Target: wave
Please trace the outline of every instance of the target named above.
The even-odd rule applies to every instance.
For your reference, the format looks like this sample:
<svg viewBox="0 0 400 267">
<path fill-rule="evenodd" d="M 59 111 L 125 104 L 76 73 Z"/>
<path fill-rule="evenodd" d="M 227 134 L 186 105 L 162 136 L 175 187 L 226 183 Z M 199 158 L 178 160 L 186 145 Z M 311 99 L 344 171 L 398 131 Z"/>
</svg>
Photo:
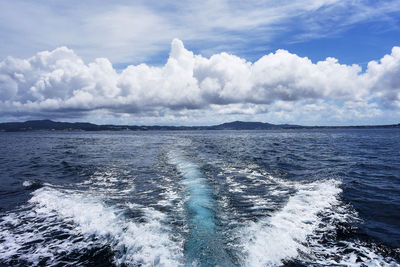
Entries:
<svg viewBox="0 0 400 267">
<path fill-rule="evenodd" d="M 279 211 L 274 214 L 269 218 L 250 224 L 247 228 L 243 230 L 244 236 L 243 241 L 246 245 L 247 263 L 252 266 L 278 265 L 283 264 L 284 260 L 297 257 L 300 252 L 309 252 L 309 248 L 304 244 L 307 240 L 307 237 L 316 230 L 321 220 L 318 214 L 324 210 L 338 203 L 336 196 L 341 192 L 338 186 L 338 182 L 331 180 L 332 181 L 318 182 L 306 185 L 299 185 L 297 193 L 290 197 L 286 205 Z"/>
<path fill-rule="evenodd" d="M 333 265 L 360 266 L 360 263 L 377 266 L 399 266 L 393 258 L 384 255 L 372 244 L 363 242 L 353 237 L 347 237 L 340 232 L 352 232 L 352 225 L 362 223 L 358 216 L 351 206 L 344 203 L 341 198 L 341 181 L 336 179 L 323 179 L 310 182 L 289 180 L 276 177 L 255 164 L 245 164 L 241 163 L 231 164 L 208 162 L 220 169 L 220 173 L 225 179 L 225 187 L 229 193 L 224 193 L 220 205 L 225 207 L 227 212 L 225 222 L 228 232 L 229 246 L 233 248 L 235 256 L 240 264 L 246 266 L 275 266 L 296 263 L 303 265 Z"/>
<path fill-rule="evenodd" d="M 243 261 L 249 266 L 279 266 L 292 261 L 299 261 L 306 265 L 312 264 L 358 266 L 362 263 L 367 265 L 384 266 L 396 263 L 390 258 L 381 256 L 371 248 L 367 247 L 356 241 L 339 241 L 334 239 L 324 240 L 327 236 L 335 236 L 337 225 L 357 219 L 354 213 L 340 201 L 341 187 L 341 181 L 330 179 L 304 183 L 297 182 L 294 186 L 296 193 L 290 196 L 285 206 L 281 209 L 273 213 L 270 217 L 254 222 L 249 223 L 246 228 L 239 230 L 245 257 Z"/>
<path fill-rule="evenodd" d="M 40 264 L 43 259 L 47 259 L 46 265 L 54 265 L 61 264 L 64 255 L 78 251 L 83 251 L 93 247 L 109 246 L 114 253 L 114 265 L 131 264 L 145 266 L 176 266 L 181 264 L 182 258 L 182 244 L 172 240 L 170 230 L 166 225 L 162 223 L 165 218 L 165 214 L 150 208 L 143 208 L 146 222 L 136 223 L 125 218 L 124 211 L 111 206 L 107 206 L 100 200 L 92 197 L 88 197 L 78 194 L 65 193 L 51 187 L 45 187 L 35 191 L 29 201 L 30 207 L 18 213 L 11 213 L 3 217 L 0 226 L 1 231 L 0 238 L 5 241 L 0 244 L 0 258 L 7 263 L 16 258 L 20 261 L 35 265 Z"/>
<path fill-rule="evenodd" d="M 27 189 L 34 190 L 39 188 L 43 186 L 43 183 L 39 180 L 27 180 L 23 182 L 22 185 L 24 187 Z"/>
</svg>

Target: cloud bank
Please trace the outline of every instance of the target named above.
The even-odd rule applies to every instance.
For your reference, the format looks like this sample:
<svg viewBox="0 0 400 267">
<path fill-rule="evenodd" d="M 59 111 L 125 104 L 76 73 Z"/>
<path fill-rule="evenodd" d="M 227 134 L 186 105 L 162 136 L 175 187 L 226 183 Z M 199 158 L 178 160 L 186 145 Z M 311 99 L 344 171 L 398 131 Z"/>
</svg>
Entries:
<svg viewBox="0 0 400 267">
<path fill-rule="evenodd" d="M 130 118 L 165 121 L 189 120 L 203 122 L 214 121 L 213 117 L 233 115 L 269 119 L 273 116 L 275 121 L 288 122 L 299 120 L 299 115 L 303 116 L 302 123 L 311 124 L 325 121 L 333 123 L 361 121 L 365 118 L 377 118 L 389 112 L 398 115 L 400 108 L 400 47 L 394 47 L 390 54 L 384 56 L 378 61 L 370 61 L 365 71 L 358 65 L 343 65 L 335 57 L 314 63 L 307 58 L 303 58 L 284 50 L 280 50 L 262 57 L 253 63 L 231 54 L 220 53 L 207 58 L 188 51 L 180 40 L 173 39 L 168 60 L 163 66 L 131 65 L 120 71 L 115 70 L 107 58 L 99 58 L 87 64 L 73 51 L 65 47 L 61 47 L 54 50 L 41 52 L 28 59 L 8 58 L 0 62 L 0 113 L 3 118 L 33 117 L 68 118 L 81 118 L 104 114 L 108 116 Z M 205 116 L 209 119 L 200 119 Z"/>
</svg>

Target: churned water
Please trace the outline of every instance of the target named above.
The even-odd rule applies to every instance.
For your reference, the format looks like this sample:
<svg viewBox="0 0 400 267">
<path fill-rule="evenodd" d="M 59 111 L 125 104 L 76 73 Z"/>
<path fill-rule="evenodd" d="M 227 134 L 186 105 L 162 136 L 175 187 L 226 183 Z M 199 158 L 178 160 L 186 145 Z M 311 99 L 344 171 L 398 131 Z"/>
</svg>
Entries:
<svg viewBox="0 0 400 267">
<path fill-rule="evenodd" d="M 396 129 L 339 130 L 238 131 L 148 132 L 66 132 L 0 133 L 0 265 L 23 266 L 235 266 L 314 266 L 325 265 L 348 266 L 400 266 L 400 131 Z"/>
</svg>

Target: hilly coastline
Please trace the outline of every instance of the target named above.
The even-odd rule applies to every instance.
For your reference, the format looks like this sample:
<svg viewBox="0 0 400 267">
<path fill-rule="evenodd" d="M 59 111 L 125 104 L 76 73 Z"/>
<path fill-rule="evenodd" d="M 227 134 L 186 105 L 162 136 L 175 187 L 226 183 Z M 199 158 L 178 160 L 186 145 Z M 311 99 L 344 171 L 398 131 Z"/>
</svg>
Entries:
<svg viewBox="0 0 400 267">
<path fill-rule="evenodd" d="M 77 122 L 73 123 L 67 122 L 58 122 L 50 120 L 30 120 L 32 121 L 20 122 L 12 122 L 0 123 L 0 131 L 5 132 L 41 131 L 121 131 L 125 130 L 140 131 L 163 130 L 263 130 L 286 129 L 325 129 L 348 128 L 400 128 L 400 124 L 384 125 L 356 126 L 306 126 L 286 124 L 274 124 L 259 122 L 253 122 L 235 121 L 217 125 L 207 126 L 148 126 L 126 125 L 112 125 L 108 124 L 104 125 L 99 125 L 86 122 Z"/>
</svg>

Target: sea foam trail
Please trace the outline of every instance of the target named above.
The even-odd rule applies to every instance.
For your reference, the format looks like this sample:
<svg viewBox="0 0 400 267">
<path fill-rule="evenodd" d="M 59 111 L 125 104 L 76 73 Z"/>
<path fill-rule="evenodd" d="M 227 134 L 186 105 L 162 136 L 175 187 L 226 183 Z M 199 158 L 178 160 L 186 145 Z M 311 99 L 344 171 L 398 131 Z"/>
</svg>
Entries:
<svg viewBox="0 0 400 267">
<path fill-rule="evenodd" d="M 337 239 L 337 232 L 344 225 L 348 225 L 354 222 L 361 222 L 356 213 L 350 206 L 343 203 L 340 198 L 341 189 L 340 188 L 341 182 L 333 179 L 310 182 L 291 181 L 278 178 L 262 170 L 259 166 L 253 165 L 253 168 L 231 166 L 223 168 L 223 173 L 227 174 L 226 181 L 228 187 L 240 187 L 241 190 L 231 190 L 235 192 L 240 191 L 242 195 L 252 201 L 257 201 L 254 208 L 258 209 L 264 206 L 278 208 L 270 217 L 254 222 L 239 224 L 233 220 L 230 224 L 234 227 L 231 235 L 232 243 L 238 248 L 236 253 L 241 260 L 241 265 L 252 266 L 279 266 L 291 261 L 298 261 L 305 265 L 374 266 L 400 266 L 392 257 L 382 255 L 379 251 L 357 240 Z M 240 173 L 252 181 L 252 185 L 258 185 L 265 184 L 270 196 L 279 196 L 279 200 L 287 199 L 282 207 L 280 203 L 274 203 L 274 199 L 268 199 L 268 195 L 261 195 L 257 192 L 251 192 L 249 185 L 243 185 L 243 179 L 239 179 L 240 184 L 234 180 L 234 174 Z M 238 244 L 235 240 L 240 240 Z"/>
<path fill-rule="evenodd" d="M 308 236 L 312 234 L 318 227 L 321 219 L 317 214 L 332 206 L 338 204 L 337 196 L 341 191 L 338 181 L 328 180 L 297 186 L 297 193 L 290 197 L 286 205 L 279 211 L 273 214 L 270 218 L 251 224 L 248 228 L 243 231 L 245 235 L 243 239 L 246 244 L 245 249 L 248 256 L 246 261 L 249 266 L 274 266 L 283 264 L 285 260 L 296 258 L 300 252 L 309 253 L 309 248 L 305 245 Z"/>
<path fill-rule="evenodd" d="M 216 221 L 216 215 L 214 210 L 215 202 L 213 199 L 212 192 L 204 176 L 197 165 L 188 161 L 182 156 L 176 153 L 170 155 L 171 162 L 176 165 L 183 178 L 183 183 L 186 188 L 187 194 L 187 200 L 184 207 L 187 209 L 189 231 L 184 248 L 188 265 L 211 266 L 231 266 L 233 265 L 221 242 Z"/>
<path fill-rule="evenodd" d="M 262 220 L 247 227 L 242 233 L 242 239 L 246 256 L 245 263 L 249 266 L 276 266 L 283 265 L 286 261 L 296 259 L 313 264 L 330 265 L 358 266 L 362 263 L 369 266 L 399 266 L 390 258 L 385 258 L 369 248 L 353 242 L 344 242 L 340 245 L 333 240 L 325 244 L 321 243 L 323 233 L 328 233 L 335 230 L 336 224 L 345 222 L 353 217 L 339 199 L 341 181 L 333 180 L 324 180 L 305 184 L 300 183 L 293 185 L 297 192 L 290 197 L 286 205 L 267 219 Z"/>
<path fill-rule="evenodd" d="M 2 232 L 0 236 L 6 242 L 0 243 L 0 253 L 6 256 L 2 259 L 7 261 L 12 257 L 16 257 L 23 261 L 33 265 L 39 264 L 41 259 L 48 257 L 49 261 L 45 265 L 55 265 L 60 264 L 57 255 L 79 251 L 92 247 L 108 245 L 114 252 L 114 263 L 118 265 L 124 264 L 146 266 L 179 266 L 182 262 L 182 249 L 181 245 L 171 240 L 168 230 L 161 222 L 164 218 L 164 214 L 153 209 L 144 208 L 146 223 L 136 223 L 125 218 L 122 211 L 112 207 L 108 207 L 100 200 L 74 193 L 68 194 L 52 188 L 44 187 L 34 192 L 32 197 L 29 201 L 32 211 L 11 214 L 5 217 L 0 225 Z M 57 232 L 65 232 L 69 237 L 50 242 L 45 241 L 47 236 L 52 235 Z M 33 233 L 28 228 L 33 229 Z"/>
</svg>

